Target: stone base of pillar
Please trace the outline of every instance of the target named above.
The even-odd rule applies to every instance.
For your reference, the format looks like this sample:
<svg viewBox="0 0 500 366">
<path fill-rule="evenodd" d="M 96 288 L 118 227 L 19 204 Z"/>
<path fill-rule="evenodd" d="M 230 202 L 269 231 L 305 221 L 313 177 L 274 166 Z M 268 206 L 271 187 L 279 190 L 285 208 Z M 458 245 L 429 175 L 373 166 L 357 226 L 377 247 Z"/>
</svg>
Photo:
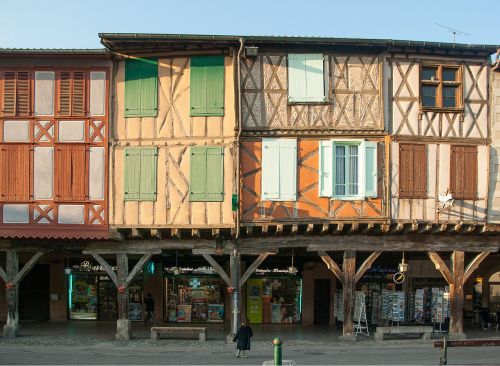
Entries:
<svg viewBox="0 0 500 366">
<path fill-rule="evenodd" d="M 451 340 L 465 340 L 467 338 L 465 334 L 463 333 L 450 333 L 452 334 L 448 334 L 448 339 Z"/>
<path fill-rule="evenodd" d="M 14 338 L 18 336 L 19 334 L 19 325 L 17 324 L 5 324 L 3 330 L 3 337 L 6 338 Z"/>
<path fill-rule="evenodd" d="M 226 337 L 226 341 L 228 344 L 232 344 L 233 343 L 234 335 L 231 333 L 229 333 Z"/>
<path fill-rule="evenodd" d="M 339 340 L 342 341 L 347 341 L 352 342 L 356 341 L 356 335 L 354 334 L 346 334 L 348 335 L 343 335 L 339 336 Z"/>
<path fill-rule="evenodd" d="M 127 319 L 118 319 L 117 322 L 117 327 L 116 340 L 129 340 L 131 336 L 131 321 Z"/>
</svg>

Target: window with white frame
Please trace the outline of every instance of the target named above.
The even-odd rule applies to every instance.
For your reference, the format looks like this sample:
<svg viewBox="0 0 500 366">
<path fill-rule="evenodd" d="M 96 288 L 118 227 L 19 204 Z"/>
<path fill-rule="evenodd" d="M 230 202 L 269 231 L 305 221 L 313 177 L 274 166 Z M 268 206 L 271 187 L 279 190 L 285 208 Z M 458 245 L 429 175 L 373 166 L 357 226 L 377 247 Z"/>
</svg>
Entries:
<svg viewBox="0 0 500 366">
<path fill-rule="evenodd" d="M 296 139 L 277 138 L 264 138 L 262 141 L 262 190 L 261 199 L 269 201 L 296 201 L 296 192 L 297 180 L 296 176 L 297 154 L 297 143 Z"/>
<path fill-rule="evenodd" d="M 327 88 L 325 75 L 324 58 L 323 54 L 288 54 L 288 102 L 295 103 L 322 102 L 326 100 L 326 92 Z"/>
<path fill-rule="evenodd" d="M 319 191 L 319 195 L 323 197 L 331 197 L 341 199 L 361 199 L 367 197 L 377 197 L 377 143 L 361 140 L 326 140 L 320 142 Z"/>
</svg>

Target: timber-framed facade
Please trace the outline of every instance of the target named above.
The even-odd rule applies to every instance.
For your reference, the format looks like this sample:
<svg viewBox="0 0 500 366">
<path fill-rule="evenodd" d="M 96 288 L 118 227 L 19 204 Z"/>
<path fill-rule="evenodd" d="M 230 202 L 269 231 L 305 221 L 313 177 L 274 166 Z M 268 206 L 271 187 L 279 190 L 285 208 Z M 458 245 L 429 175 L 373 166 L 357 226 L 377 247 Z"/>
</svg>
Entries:
<svg viewBox="0 0 500 366">
<path fill-rule="evenodd" d="M 332 324 L 343 322 L 343 338 L 353 339 L 363 331 L 355 309 L 360 292 L 371 299 L 364 325 L 432 322 L 410 306 L 396 319 L 372 305 L 426 293 L 425 288 L 435 287 L 437 297 L 447 292 L 450 302 L 442 322 L 453 336 L 463 337 L 463 314 L 475 306 L 469 296 L 478 280 L 498 269 L 497 189 L 496 118 L 499 78 L 487 58 L 499 47 L 400 41 L 294 37 L 256 37 L 149 34 L 99 34 L 106 51 L 98 51 L 99 65 L 92 58 L 59 55 L 61 67 L 23 56 L 28 78 L 14 69 L 14 91 L 0 95 L 0 104 L 17 115 L 0 115 L 3 148 L 16 144 L 30 146 L 22 156 L 32 158 L 36 148 L 64 148 L 64 122 L 83 123 L 83 132 L 69 131 L 68 146 L 86 147 L 53 162 L 75 166 L 77 154 L 87 163 L 98 147 L 104 149 L 102 209 L 90 197 L 98 175 L 90 167 L 81 184 L 54 183 L 53 192 L 64 190 L 79 197 L 71 206 L 86 206 L 81 226 L 56 226 L 62 210 L 41 206 L 44 202 L 29 202 L 29 223 L 16 222 L 14 227 L 27 228 L 20 236 L 0 212 L 0 247 L 7 252 L 5 266 L 0 273 L 6 284 L 10 327 L 5 334 L 17 334 L 17 286 L 42 255 L 66 275 L 53 292 L 66 290 L 69 283 L 85 287 L 94 278 L 104 278 L 102 288 L 114 294 L 113 311 L 105 313 L 85 305 L 84 299 L 58 299 L 59 318 L 117 319 L 117 339 L 130 339 L 131 321 L 142 320 L 142 295 L 149 292 L 155 297 L 161 322 L 229 322 L 228 334 L 234 333 L 242 315 L 255 323 Z M 25 194 L 3 179 L 0 186 L 8 188 L 0 205 L 25 204 L 36 194 L 35 169 L 11 160 L 6 163 L 31 189 Z M 92 72 L 105 72 L 105 114 L 97 125 L 92 110 Z M 36 108 L 51 109 L 46 100 L 22 94 L 34 88 L 38 74 L 41 88 L 54 91 L 55 118 L 34 115 Z M 9 130 L 9 123 L 27 120 L 27 132 Z M 407 278 L 405 283 L 392 281 L 400 263 Z M 81 103 L 74 89 L 79 86 L 89 93 Z M 43 222 L 48 233 L 39 236 L 34 232 Z M 60 85 L 69 80 L 69 93 Z M 18 252 L 37 252 L 32 258 Z M 0 88 L 6 86 L 4 70 Z M 75 230 L 71 237 L 65 230 Z"/>
</svg>

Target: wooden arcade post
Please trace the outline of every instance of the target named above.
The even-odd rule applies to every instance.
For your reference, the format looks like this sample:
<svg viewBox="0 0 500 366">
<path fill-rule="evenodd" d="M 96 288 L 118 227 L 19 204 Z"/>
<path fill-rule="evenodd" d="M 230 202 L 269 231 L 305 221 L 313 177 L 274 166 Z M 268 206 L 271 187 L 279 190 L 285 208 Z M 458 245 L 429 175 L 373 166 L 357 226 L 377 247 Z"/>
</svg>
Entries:
<svg viewBox="0 0 500 366">
<path fill-rule="evenodd" d="M 150 258 L 154 254 L 161 254 L 161 249 L 155 249 L 147 252 L 133 253 L 134 254 L 142 254 L 142 256 L 129 274 L 128 265 L 128 255 L 124 252 L 113 253 L 107 250 L 103 251 L 85 251 L 82 253 L 92 255 L 99 264 L 101 265 L 117 288 L 117 300 L 118 314 L 116 340 L 129 340 L 131 336 L 131 324 L 129 318 L 128 304 L 129 300 L 128 286 L 133 279 Z M 100 254 L 116 254 L 117 273 L 115 273 L 112 268 Z"/>
<path fill-rule="evenodd" d="M 18 252 L 9 249 L 6 253 L 6 270 L 0 267 L 0 278 L 2 278 L 5 283 L 6 289 L 7 311 L 7 320 L 3 330 L 3 336 L 7 338 L 17 337 L 19 334 L 18 297 L 19 295 L 18 291 L 20 282 L 33 267 L 38 260 L 43 254 L 43 252 L 37 252 L 23 267 L 19 272 Z"/>
<path fill-rule="evenodd" d="M 480 263 L 486 258 L 489 253 L 485 252 L 479 253 L 464 270 L 464 251 L 454 251 L 451 256 L 451 271 L 436 251 L 428 251 L 429 257 L 434 264 L 437 270 L 439 271 L 450 286 L 450 318 L 449 333 L 456 338 L 465 338 L 463 331 L 463 327 L 464 285 L 473 272 L 477 269 Z"/>
<path fill-rule="evenodd" d="M 361 265 L 356 272 L 356 250 L 349 249 L 344 251 L 342 270 L 340 268 L 334 260 L 324 251 L 321 250 L 317 252 L 321 258 L 325 263 L 330 271 L 336 276 L 343 286 L 343 308 L 344 312 L 343 333 L 342 338 L 349 340 L 355 339 L 353 323 L 354 304 L 355 298 L 355 286 L 361 278 L 371 266 L 381 253 L 380 251 L 373 252 Z"/>
</svg>

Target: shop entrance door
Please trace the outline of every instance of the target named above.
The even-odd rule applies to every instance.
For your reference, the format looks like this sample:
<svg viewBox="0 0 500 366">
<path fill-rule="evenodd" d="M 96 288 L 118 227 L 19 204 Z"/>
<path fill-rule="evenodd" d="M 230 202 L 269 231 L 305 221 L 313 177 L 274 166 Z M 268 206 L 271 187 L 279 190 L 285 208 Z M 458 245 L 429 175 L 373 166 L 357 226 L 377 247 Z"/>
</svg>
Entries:
<svg viewBox="0 0 500 366">
<path fill-rule="evenodd" d="M 108 321 L 117 319 L 117 301 L 116 288 L 112 281 L 106 276 L 99 276 L 98 295 L 98 308 L 99 314 L 98 316 L 99 320 L 103 320 Z"/>
<path fill-rule="evenodd" d="M 49 265 L 45 264 L 36 264 L 21 282 L 19 288 L 19 318 L 22 320 L 29 320 L 42 321 L 49 320 L 50 316 L 50 307 L 49 303 L 50 299 L 49 294 Z"/>
<path fill-rule="evenodd" d="M 322 324 L 327 325 L 329 324 L 330 304 L 330 279 L 315 279 L 314 286 L 314 324 Z"/>
</svg>

